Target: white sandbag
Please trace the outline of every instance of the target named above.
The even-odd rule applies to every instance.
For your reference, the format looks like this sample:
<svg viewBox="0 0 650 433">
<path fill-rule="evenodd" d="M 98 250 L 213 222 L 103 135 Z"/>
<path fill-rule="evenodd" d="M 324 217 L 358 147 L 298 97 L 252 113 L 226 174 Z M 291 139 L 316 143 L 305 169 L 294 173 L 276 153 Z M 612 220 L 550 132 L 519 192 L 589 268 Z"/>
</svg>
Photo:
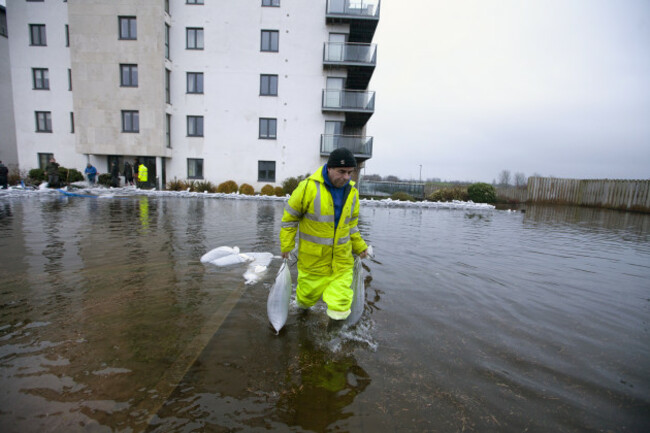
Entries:
<svg viewBox="0 0 650 433">
<path fill-rule="evenodd" d="M 253 284 L 260 280 L 262 276 L 267 272 L 267 268 L 271 261 L 274 257 L 273 254 L 266 252 L 260 253 L 242 253 L 252 260 L 248 266 L 247 270 L 244 274 L 245 284 Z"/>
<path fill-rule="evenodd" d="M 286 258 L 278 271 L 275 282 L 270 291 L 267 302 L 267 312 L 268 318 L 273 327 L 276 331 L 277 335 L 279 332 L 285 324 L 288 316 L 290 298 L 292 289 L 292 284 L 291 275 Z"/>
<path fill-rule="evenodd" d="M 239 254 L 239 248 L 237 247 L 232 248 L 227 246 L 220 246 L 208 252 L 201 257 L 201 263 L 208 263 L 228 255 L 234 255 Z"/>
<path fill-rule="evenodd" d="M 362 315 L 364 310 L 365 300 L 365 288 L 363 270 L 361 259 L 358 255 L 354 260 L 353 280 L 351 286 L 354 293 L 351 308 L 351 313 L 346 320 L 346 325 L 355 325 Z"/>
<path fill-rule="evenodd" d="M 244 254 L 230 254 L 232 255 L 227 255 L 219 258 L 215 260 L 210 261 L 211 264 L 222 267 L 237 264 L 253 261 L 251 258 Z"/>
</svg>

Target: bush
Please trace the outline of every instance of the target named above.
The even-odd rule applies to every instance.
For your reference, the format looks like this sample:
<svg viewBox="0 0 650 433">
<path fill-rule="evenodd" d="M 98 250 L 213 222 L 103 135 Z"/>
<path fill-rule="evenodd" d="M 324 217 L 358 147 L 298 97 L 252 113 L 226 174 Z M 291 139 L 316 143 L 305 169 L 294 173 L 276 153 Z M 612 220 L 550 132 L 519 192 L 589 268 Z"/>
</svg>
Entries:
<svg viewBox="0 0 650 433">
<path fill-rule="evenodd" d="M 218 185 L 217 190 L 218 191 L 216 192 L 229 194 L 234 193 L 238 191 L 238 187 L 237 183 L 231 180 L 229 180 Z"/>
<path fill-rule="evenodd" d="M 255 193 L 253 186 L 249 185 L 251 184 L 243 183 L 239 188 L 239 193 L 245 195 L 254 195 Z"/>
<path fill-rule="evenodd" d="M 44 170 L 43 170 L 39 168 L 35 168 L 37 169 L 33 169 L 29 170 L 29 175 L 28 173 L 29 178 L 37 184 L 41 184 L 40 183 L 45 181 L 45 175 Z"/>
<path fill-rule="evenodd" d="M 274 189 L 274 195 L 278 197 L 282 197 L 285 196 L 283 188 L 280 186 L 276 186 Z"/>
<path fill-rule="evenodd" d="M 295 189 L 296 189 L 298 185 L 302 180 L 307 178 L 310 175 L 306 175 L 302 176 L 303 175 L 296 177 L 292 177 L 285 179 L 282 183 L 282 188 L 285 195 L 288 194 L 292 194 Z"/>
<path fill-rule="evenodd" d="M 101 173 L 103 174 L 99 174 L 97 179 L 97 183 L 104 186 L 109 187 L 111 186 L 111 175 L 107 173 Z"/>
<path fill-rule="evenodd" d="M 70 183 L 82 181 L 85 179 L 82 173 L 74 168 L 70 169 L 59 166 L 59 182 L 63 184 L 64 183 Z"/>
<path fill-rule="evenodd" d="M 274 188 L 272 185 L 268 184 L 267 184 L 263 186 L 261 190 L 261 194 L 265 196 L 270 196 L 274 195 Z"/>
<path fill-rule="evenodd" d="M 166 189 L 172 191 L 181 191 L 186 190 L 185 182 L 181 180 L 174 178 L 174 179 L 168 182 L 166 186 Z"/>
<path fill-rule="evenodd" d="M 494 187 L 486 183 L 476 183 L 468 186 L 468 193 L 469 199 L 476 203 L 494 203 L 496 200 L 496 191 Z"/>
<path fill-rule="evenodd" d="M 403 192 L 399 191 L 394 193 L 390 196 L 391 200 L 408 201 L 415 201 L 414 197 L 409 194 L 405 192 Z"/>
<path fill-rule="evenodd" d="M 442 188 L 435 191 L 427 196 L 427 201 L 442 202 L 447 202 L 455 200 L 464 201 L 468 201 L 468 193 L 466 188 L 459 186 L 453 186 L 455 187 Z"/>
<path fill-rule="evenodd" d="M 198 181 L 193 183 L 191 191 L 203 193 L 202 192 L 214 193 L 217 192 L 217 188 L 209 181 Z"/>
</svg>

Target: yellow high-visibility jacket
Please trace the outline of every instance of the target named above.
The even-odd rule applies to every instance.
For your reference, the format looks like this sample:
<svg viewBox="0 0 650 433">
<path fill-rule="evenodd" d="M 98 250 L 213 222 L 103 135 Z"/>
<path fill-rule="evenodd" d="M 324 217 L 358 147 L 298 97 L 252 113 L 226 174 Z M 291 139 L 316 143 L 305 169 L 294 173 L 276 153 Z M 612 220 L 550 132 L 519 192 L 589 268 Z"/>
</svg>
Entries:
<svg viewBox="0 0 650 433">
<path fill-rule="evenodd" d="M 360 234 L 357 226 L 359 211 L 359 194 L 351 180 L 347 188 L 344 203 L 337 228 L 334 223 L 335 213 L 332 195 L 328 190 L 322 174 L 322 165 L 313 175 L 299 183 L 285 206 L 280 230 L 281 252 L 288 252 L 294 250 L 296 233 L 299 233 L 298 267 L 301 271 L 319 275 L 328 275 L 352 268 L 354 263 L 352 252 L 358 254 L 366 250 L 367 246 Z"/>
<path fill-rule="evenodd" d="M 147 182 L 148 178 L 148 171 L 147 167 L 144 164 L 140 164 L 138 168 L 138 180 L 141 182 Z"/>
</svg>

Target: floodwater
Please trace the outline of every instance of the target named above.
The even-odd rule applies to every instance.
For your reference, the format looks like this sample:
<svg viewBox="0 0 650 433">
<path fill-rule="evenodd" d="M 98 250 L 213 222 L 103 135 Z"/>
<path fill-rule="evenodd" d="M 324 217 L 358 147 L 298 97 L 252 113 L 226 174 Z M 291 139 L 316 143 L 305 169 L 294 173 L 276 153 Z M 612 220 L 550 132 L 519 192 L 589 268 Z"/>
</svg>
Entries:
<svg viewBox="0 0 650 433">
<path fill-rule="evenodd" d="M 360 219 L 361 234 L 375 247 L 375 259 L 365 260 L 367 306 L 357 327 L 329 332 L 323 304 L 302 315 L 292 306 L 286 328 L 277 336 L 266 320 L 266 298 L 281 260 L 273 260 L 267 273 L 256 285 L 244 285 L 245 265 L 222 268 L 200 263 L 201 255 L 218 246 L 238 246 L 243 251 L 279 253 L 277 242 L 283 202 L 143 196 L 101 199 L 47 195 L 0 199 L 0 431 L 5 432 L 224 432 L 236 431 L 467 432 L 650 432 L 650 215 L 567 207 L 527 207 L 525 213 L 496 210 L 458 210 L 363 206 Z"/>
</svg>

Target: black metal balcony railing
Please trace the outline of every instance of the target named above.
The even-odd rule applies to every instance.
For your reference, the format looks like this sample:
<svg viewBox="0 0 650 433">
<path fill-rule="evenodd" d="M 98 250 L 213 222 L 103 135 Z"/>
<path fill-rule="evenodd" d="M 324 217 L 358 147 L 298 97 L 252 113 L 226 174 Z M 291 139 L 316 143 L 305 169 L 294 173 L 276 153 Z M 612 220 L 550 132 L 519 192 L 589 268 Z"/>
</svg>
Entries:
<svg viewBox="0 0 650 433">
<path fill-rule="evenodd" d="M 322 106 L 324 110 L 333 111 L 347 111 L 373 113 L 375 108 L 375 92 L 371 91 L 337 90 L 323 89 Z"/>
<path fill-rule="evenodd" d="M 323 134 L 321 137 L 321 147 L 320 151 L 322 156 L 327 156 L 334 150 L 341 147 L 344 147 L 348 149 L 353 153 L 355 157 L 362 159 L 367 159 L 372 157 L 373 137 L 345 135 L 333 135 Z"/>
<path fill-rule="evenodd" d="M 324 63 L 329 64 L 344 64 L 348 65 L 352 64 L 370 66 L 376 66 L 376 44 L 356 43 L 344 43 L 326 42 L 324 48 Z"/>
<path fill-rule="evenodd" d="M 380 0 L 328 0 L 327 5 L 327 15 L 338 15 L 373 18 L 379 18 L 380 4 Z"/>
</svg>

